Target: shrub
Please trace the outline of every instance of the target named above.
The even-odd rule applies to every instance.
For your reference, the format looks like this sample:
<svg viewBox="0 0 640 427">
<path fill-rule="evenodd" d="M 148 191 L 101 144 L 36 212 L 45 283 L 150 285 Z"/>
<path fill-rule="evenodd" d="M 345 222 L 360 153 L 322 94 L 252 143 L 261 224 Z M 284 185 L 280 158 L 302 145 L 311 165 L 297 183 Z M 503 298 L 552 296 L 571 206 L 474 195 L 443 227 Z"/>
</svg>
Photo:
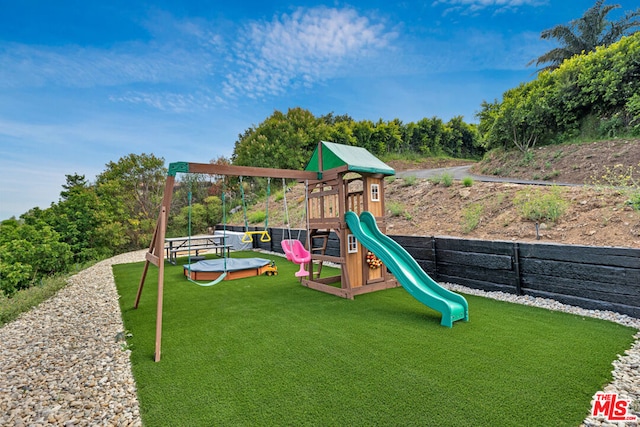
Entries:
<svg viewBox="0 0 640 427">
<path fill-rule="evenodd" d="M 464 177 L 462 180 L 462 182 L 463 186 L 467 187 L 471 187 L 472 186 L 474 182 L 472 178 L 470 177 Z"/>
<path fill-rule="evenodd" d="M 388 201 L 386 204 L 387 209 L 390 213 L 392 217 L 404 216 L 405 208 L 403 204 L 399 202 L 393 201 Z"/>
<path fill-rule="evenodd" d="M 10 297 L 15 291 L 27 288 L 44 277 L 68 271 L 72 261 L 73 255 L 68 244 L 60 241 L 60 235 L 51 227 L 42 222 L 37 222 L 33 225 L 20 223 L 14 219 L 0 222 L 0 291 Z"/>
<path fill-rule="evenodd" d="M 522 166 L 528 166 L 532 164 L 535 158 L 535 154 L 533 150 L 528 150 L 527 151 L 523 153 L 523 156 L 519 164 Z"/>
<path fill-rule="evenodd" d="M 555 222 L 565 211 L 569 203 L 562 198 L 562 190 L 558 186 L 554 186 L 548 191 L 543 191 L 542 189 L 524 190 L 517 192 L 513 202 L 521 215 L 525 219 L 538 222 L 544 220 Z"/>
<path fill-rule="evenodd" d="M 19 262 L 9 263 L 0 262 L 0 295 L 4 294 L 10 298 L 18 289 L 24 288 L 29 284 L 32 274 L 32 268 L 30 265 Z"/>
<path fill-rule="evenodd" d="M 639 190 L 632 193 L 628 201 L 627 202 L 634 210 L 639 211 L 640 211 L 640 190 Z"/>
<path fill-rule="evenodd" d="M 415 185 L 415 184 L 417 180 L 416 176 L 412 175 L 408 175 L 403 178 L 403 182 L 402 186 L 405 187 L 411 186 Z"/>
<path fill-rule="evenodd" d="M 462 212 L 463 216 L 463 223 L 462 228 L 464 233 L 468 233 L 476 229 L 480 222 L 482 215 L 484 211 L 484 207 L 478 203 L 474 203 L 465 207 Z"/>
<path fill-rule="evenodd" d="M 428 181 L 433 184 L 436 185 L 438 185 L 439 184 L 441 180 L 441 176 L 439 175 L 438 175 L 428 178 Z"/>
<path fill-rule="evenodd" d="M 428 180 L 435 185 L 440 184 L 441 184 L 446 187 L 448 187 L 452 185 L 453 181 L 453 175 L 452 175 L 448 173 L 443 173 L 439 175 L 434 176 Z"/>
<path fill-rule="evenodd" d="M 617 164 L 613 168 L 605 167 L 605 173 L 599 178 L 592 178 L 593 183 L 596 185 L 615 189 L 629 195 L 627 202 L 635 210 L 640 210 L 640 178 L 638 178 L 638 168 L 640 168 L 640 163 L 637 167 L 631 166 L 626 167 L 621 164 Z"/>
<path fill-rule="evenodd" d="M 623 164 L 618 164 L 611 168 L 605 165 L 605 173 L 599 178 L 592 178 L 592 179 L 596 185 L 601 185 L 609 187 L 625 187 L 640 188 L 640 178 L 637 177 L 637 170 L 632 166 L 625 167 Z M 638 166 L 640 169 L 640 164 Z"/>
<path fill-rule="evenodd" d="M 549 173 L 544 175 L 542 178 L 542 179 L 546 181 L 556 178 L 560 175 L 560 172 L 558 170 L 554 170 Z"/>
<path fill-rule="evenodd" d="M 453 175 L 452 175 L 448 173 L 443 173 L 441 176 L 441 183 L 446 187 L 450 187 L 453 183 Z"/>
</svg>

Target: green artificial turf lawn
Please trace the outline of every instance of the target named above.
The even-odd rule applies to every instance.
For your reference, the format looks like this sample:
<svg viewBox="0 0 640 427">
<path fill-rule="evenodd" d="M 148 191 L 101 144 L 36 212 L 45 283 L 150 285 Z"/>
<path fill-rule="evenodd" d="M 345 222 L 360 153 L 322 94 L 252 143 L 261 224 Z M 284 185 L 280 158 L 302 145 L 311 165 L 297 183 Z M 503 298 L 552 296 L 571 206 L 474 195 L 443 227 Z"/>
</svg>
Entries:
<svg viewBox="0 0 640 427">
<path fill-rule="evenodd" d="M 632 345 L 635 330 L 608 322 L 467 295 L 471 321 L 455 323 L 452 329 L 440 326 L 440 314 L 417 302 L 402 287 L 360 296 L 351 301 L 302 287 L 293 276 L 298 267 L 282 258 L 262 254 L 240 253 L 232 256 L 253 256 L 276 259 L 280 274 L 224 282 L 208 288 L 193 285 L 184 279 L 181 266 L 168 266 L 165 272 L 162 361 L 153 362 L 158 269 L 151 265 L 138 310 L 132 309 L 143 263 L 114 266 L 125 326 L 132 335 L 128 340 L 144 425 L 150 426 L 279 425 L 366 426 L 376 425 L 483 426 L 578 426 L 588 414 L 592 395 L 611 379 L 612 361 Z"/>
</svg>

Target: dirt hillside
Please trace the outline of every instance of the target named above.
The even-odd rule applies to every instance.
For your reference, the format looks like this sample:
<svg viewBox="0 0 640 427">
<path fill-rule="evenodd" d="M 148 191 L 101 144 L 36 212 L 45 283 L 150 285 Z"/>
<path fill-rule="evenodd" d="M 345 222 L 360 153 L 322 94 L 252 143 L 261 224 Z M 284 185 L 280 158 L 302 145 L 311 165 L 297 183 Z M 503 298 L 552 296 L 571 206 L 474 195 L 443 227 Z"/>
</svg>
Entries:
<svg viewBox="0 0 640 427">
<path fill-rule="evenodd" d="M 495 154 L 472 166 L 471 173 L 482 175 L 491 175 L 561 183 L 580 184 L 576 186 L 535 186 L 504 183 L 487 183 L 473 180 L 446 182 L 446 176 L 439 179 L 388 178 L 385 187 L 387 234 L 394 235 L 455 236 L 467 238 L 606 246 L 640 247 L 640 212 L 629 203 L 631 199 L 640 201 L 640 140 L 617 140 L 585 144 L 543 147 L 526 156 L 521 153 Z M 458 160 L 447 161 L 439 159 L 420 162 L 388 162 L 397 171 L 458 166 L 466 163 Z M 304 198 L 302 184 L 287 194 L 289 211 L 293 212 L 292 227 L 302 227 L 304 223 L 301 215 Z M 537 221 L 524 217 L 523 209 L 528 210 L 529 216 L 548 207 L 557 206 L 557 220 L 541 219 Z M 269 225 L 275 227 L 282 225 L 282 201 L 271 200 Z M 635 186 L 622 187 L 635 180 Z"/>
</svg>

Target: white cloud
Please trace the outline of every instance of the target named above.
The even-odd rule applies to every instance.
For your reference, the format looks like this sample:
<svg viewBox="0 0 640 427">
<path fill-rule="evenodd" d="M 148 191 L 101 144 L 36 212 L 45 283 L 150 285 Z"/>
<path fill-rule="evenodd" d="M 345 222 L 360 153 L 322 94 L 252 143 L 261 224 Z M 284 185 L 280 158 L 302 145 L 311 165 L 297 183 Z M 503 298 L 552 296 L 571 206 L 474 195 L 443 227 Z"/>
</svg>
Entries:
<svg viewBox="0 0 640 427">
<path fill-rule="evenodd" d="M 162 111 L 185 112 L 222 105 L 230 99 L 238 97 L 260 98 L 283 93 L 292 88 L 310 86 L 346 72 L 345 68 L 366 58 L 379 49 L 387 47 L 396 34 L 351 8 L 341 9 L 319 7 L 310 9 L 300 8 L 291 13 L 276 16 L 270 21 L 255 21 L 222 30 L 215 23 L 197 19 L 177 19 L 165 12 L 152 12 L 147 20 L 142 23 L 152 36 L 152 41 L 122 43 L 106 48 L 71 46 L 50 47 L 9 43 L 0 48 L 0 89 L 55 87 L 86 88 L 103 87 L 112 88 L 111 101 L 146 105 Z"/>
<path fill-rule="evenodd" d="M 206 90 L 184 93 L 160 91 L 162 92 L 128 91 L 123 94 L 110 96 L 109 99 L 114 102 L 123 102 L 132 104 L 143 105 L 162 111 L 178 113 L 186 113 L 223 106 L 226 104 L 226 101 L 218 95 L 213 94 Z"/>
<path fill-rule="evenodd" d="M 232 27 L 200 19 L 178 19 L 164 12 L 152 12 L 142 24 L 151 36 L 151 41 L 142 42 L 132 41 L 107 47 L 85 47 L 69 45 L 55 47 L 9 43 L 0 48 L 0 89 L 14 89 L 51 87 L 89 89 L 100 87 L 107 88 L 112 93 L 106 95 L 109 101 L 145 105 L 157 110 L 183 113 L 227 105 L 229 100 L 242 97 L 257 98 L 285 93 L 289 89 L 312 86 L 335 76 L 348 74 L 347 69 L 364 60 L 380 49 L 387 47 L 396 34 L 381 23 L 360 14 L 353 8 L 298 8 L 293 13 L 279 15 L 268 21 L 255 21 Z"/>
<path fill-rule="evenodd" d="M 396 35 L 390 31 L 386 31 L 383 24 L 371 22 L 369 18 L 359 15 L 354 9 L 334 9 L 320 7 L 312 9 L 298 9 L 290 15 L 286 14 L 275 17 L 271 22 L 252 22 L 239 31 L 240 36 L 233 48 L 231 60 L 234 71 L 227 74 L 223 92 L 229 97 L 244 96 L 258 98 L 268 95 L 278 95 L 292 87 L 309 86 L 335 75 L 351 61 L 357 61 L 378 49 L 386 47 Z"/>
<path fill-rule="evenodd" d="M 444 5 L 449 5 L 450 7 L 445 10 L 444 15 L 452 12 L 471 13 L 486 9 L 494 9 L 496 14 L 511 10 L 515 10 L 523 6 L 528 6 L 535 7 L 548 4 L 548 0 L 435 0 L 432 4 L 433 6 Z"/>
<path fill-rule="evenodd" d="M 101 86 L 112 86 L 143 82 L 148 83 L 163 83 L 190 80 L 208 72 L 212 65 L 208 62 L 209 58 L 195 55 L 180 48 L 165 46 L 141 45 L 134 42 L 109 49 L 85 48 L 74 46 L 67 46 L 56 48 L 10 44 L 0 51 L 0 87 L 10 88 L 54 86 L 83 88 Z"/>
<path fill-rule="evenodd" d="M 211 25 L 201 19 L 179 20 L 166 13 L 152 12 L 147 20 L 141 23 L 151 36 L 149 41 L 132 40 L 103 47 L 68 45 L 54 46 L 7 43 L 0 47 L 0 88 L 15 88 L 52 86 L 78 88 L 109 87 L 141 83 L 152 84 L 172 84 L 202 80 L 214 72 L 222 48 L 223 38 L 214 32 Z"/>
</svg>

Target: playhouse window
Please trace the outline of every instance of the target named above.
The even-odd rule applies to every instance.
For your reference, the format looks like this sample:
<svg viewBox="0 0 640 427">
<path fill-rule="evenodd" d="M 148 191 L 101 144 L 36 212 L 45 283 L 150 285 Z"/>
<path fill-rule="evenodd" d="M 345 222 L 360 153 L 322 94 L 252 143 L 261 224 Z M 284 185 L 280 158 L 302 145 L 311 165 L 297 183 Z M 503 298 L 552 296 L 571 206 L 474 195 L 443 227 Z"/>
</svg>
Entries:
<svg viewBox="0 0 640 427">
<path fill-rule="evenodd" d="M 347 239 L 348 253 L 357 253 L 358 251 L 358 242 L 356 238 L 353 234 L 348 234 Z"/>
<path fill-rule="evenodd" d="M 377 202 L 375 201 L 380 201 L 380 197 L 379 184 L 371 184 L 370 190 L 371 196 L 371 201 Z"/>
</svg>

